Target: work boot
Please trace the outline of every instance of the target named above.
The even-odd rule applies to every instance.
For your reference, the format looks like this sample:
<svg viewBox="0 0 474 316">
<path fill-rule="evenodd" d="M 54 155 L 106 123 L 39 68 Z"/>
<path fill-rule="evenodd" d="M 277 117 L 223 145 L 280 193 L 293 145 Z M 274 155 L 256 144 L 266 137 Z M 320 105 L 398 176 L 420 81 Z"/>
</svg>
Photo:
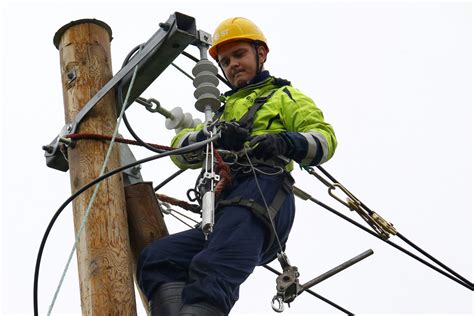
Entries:
<svg viewBox="0 0 474 316">
<path fill-rule="evenodd" d="M 151 316 L 178 316 L 181 308 L 183 304 L 182 303 L 181 295 L 186 282 L 170 282 L 164 284 L 160 286 L 154 294 L 150 302 L 151 310 Z"/>
<path fill-rule="evenodd" d="M 179 313 L 179 316 L 227 316 L 227 314 L 223 313 L 220 309 L 214 306 L 207 303 L 197 303 L 195 304 L 183 305 Z"/>
</svg>

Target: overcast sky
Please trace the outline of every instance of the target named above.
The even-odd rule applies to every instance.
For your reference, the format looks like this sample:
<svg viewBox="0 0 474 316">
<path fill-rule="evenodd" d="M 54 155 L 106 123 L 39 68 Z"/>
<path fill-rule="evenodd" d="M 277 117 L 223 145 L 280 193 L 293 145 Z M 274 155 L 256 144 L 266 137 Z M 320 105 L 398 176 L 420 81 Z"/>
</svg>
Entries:
<svg viewBox="0 0 474 316">
<path fill-rule="evenodd" d="M 34 265 L 41 238 L 54 212 L 70 196 L 69 174 L 47 168 L 41 146 L 49 143 L 64 125 L 64 116 L 58 52 L 53 43 L 53 35 L 63 25 L 82 18 L 95 18 L 105 22 L 113 29 L 112 56 L 114 74 L 119 70 L 124 58 L 133 47 L 148 40 L 173 12 L 178 11 L 194 17 L 198 28 L 211 33 L 223 19 L 233 16 L 245 16 L 256 22 L 268 38 L 270 50 L 266 67 L 273 75 L 291 80 L 294 86 L 313 98 L 335 130 L 339 144 L 333 159 L 324 166 L 367 205 L 391 222 L 404 235 L 472 281 L 472 4 L 468 2 L 353 2 L 307 1 L 111 1 L 97 0 L 76 2 L 56 1 L 41 2 L 3 1 L 1 7 L 1 75 L 0 79 L 1 155 L 1 315 L 32 314 L 32 292 Z M 356 314 L 472 314 L 472 292 L 315 205 L 298 200 L 295 224 L 286 249 L 291 263 L 299 267 L 302 283 L 370 248 L 376 254 L 316 286 L 313 290 Z M 40 312 L 46 313 L 74 240 L 72 208 L 68 207 L 56 222 L 46 246 L 41 267 L 39 294 Z M 193 84 L 188 78 L 170 66 L 142 96 L 156 98 L 167 109 L 179 106 L 196 117 L 203 116 L 194 109 Z M 241 295 L 232 315 L 273 315 L 269 302 L 275 293 L 275 276 L 262 268 L 258 268 L 241 288 Z M 141 105 L 134 105 L 126 112 L 137 131 L 146 141 L 168 145 L 175 132 L 165 129 L 163 116 L 148 113 Z M 53 315 L 80 314 L 77 265 L 74 258 L 53 311 Z M 356 215 L 333 201 L 318 180 L 297 169 L 294 173 L 296 185 L 362 223 Z M 337 310 L 310 295 L 302 294 L 284 314 L 338 314 Z M 145 180 L 159 183 L 176 170 L 168 158 L 143 165 L 142 174 Z M 196 172 L 189 172 L 162 189 L 163 193 L 184 199 L 186 190 L 194 185 Z M 168 230 L 176 232 L 187 228 L 172 218 L 166 218 Z M 181 55 L 175 62 L 190 72 L 193 64 Z M 132 148 L 138 159 L 149 155 L 146 150 Z M 187 47 L 187 52 L 199 57 L 196 47 Z M 141 302 L 137 301 L 139 312 L 143 313 Z M 403 245 L 400 239 L 392 237 L 393 241 Z M 119 130 L 127 137 L 125 127 Z"/>
</svg>

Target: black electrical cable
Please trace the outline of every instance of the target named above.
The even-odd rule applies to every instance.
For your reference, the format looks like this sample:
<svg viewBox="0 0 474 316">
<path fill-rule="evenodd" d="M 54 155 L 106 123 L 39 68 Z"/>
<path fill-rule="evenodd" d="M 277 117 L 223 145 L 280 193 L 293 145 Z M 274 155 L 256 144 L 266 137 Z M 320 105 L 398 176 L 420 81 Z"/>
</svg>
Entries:
<svg viewBox="0 0 474 316">
<path fill-rule="evenodd" d="M 123 120 L 128 130 L 134 139 L 144 147 L 152 151 L 157 153 L 161 153 L 162 151 L 158 149 L 151 146 L 144 141 L 135 133 L 130 124 L 124 111 L 123 116 Z M 133 48 L 127 55 L 124 60 L 122 64 L 122 68 L 125 67 L 133 56 L 143 47 L 144 47 L 146 43 L 142 43 Z M 122 82 L 120 81 L 117 85 L 117 97 L 119 104 L 120 109 L 123 105 L 124 107 L 123 101 Z M 165 41 L 168 37 L 170 33 L 168 32 L 166 36 L 161 40 L 161 43 Z M 168 29 L 172 29 L 177 21 L 173 21 L 173 24 Z"/>
<path fill-rule="evenodd" d="M 134 139 L 142 146 L 154 152 L 158 153 L 162 153 L 164 151 L 151 146 L 144 141 L 136 134 L 128 120 L 125 112 L 124 111 L 122 118 L 127 129 Z M 130 60 L 134 55 L 136 53 L 142 48 L 144 44 L 140 44 L 133 48 L 131 52 L 127 55 L 122 64 L 122 68 L 126 66 Z M 123 83 L 119 82 L 117 88 L 117 99 L 119 104 L 119 108 L 122 108 L 124 106 L 123 101 L 123 93 L 122 84 Z"/>
<path fill-rule="evenodd" d="M 457 282 L 464 285 L 465 285 L 472 290 L 474 289 L 473 283 L 440 261 L 418 246 L 403 235 L 398 231 L 396 235 L 403 241 L 419 252 L 444 269 L 448 272 L 454 277 L 455 277 L 463 283 Z M 334 183 L 340 183 L 327 171 L 321 166 L 316 167 L 328 178 Z M 369 213 L 375 213 L 371 209 L 362 202 L 360 202 L 362 207 Z"/>
<path fill-rule="evenodd" d="M 172 66 L 176 68 L 176 69 L 187 77 L 192 80 L 196 79 L 190 75 L 186 72 L 180 67 L 174 63 L 171 63 Z"/>
<path fill-rule="evenodd" d="M 143 43 L 134 47 L 126 56 L 123 63 L 122 64 L 122 68 L 125 67 L 125 66 L 130 60 L 138 51 L 144 47 L 145 43 Z"/>
<path fill-rule="evenodd" d="M 233 88 L 229 82 L 223 77 L 219 74 L 216 74 L 217 78 L 219 79 L 231 89 Z M 184 51 L 180 54 L 182 54 L 192 60 L 196 62 L 199 62 L 199 59 L 192 55 Z"/>
<path fill-rule="evenodd" d="M 87 189 L 107 178 L 117 173 L 137 165 L 172 155 L 179 155 L 194 151 L 217 139 L 218 135 L 206 140 L 189 145 L 185 147 L 179 148 L 155 155 L 136 161 L 113 170 L 99 177 L 88 183 L 79 189 L 64 202 L 55 213 L 47 227 L 42 239 L 38 252 L 35 268 L 33 290 L 34 315 L 38 316 L 38 289 L 40 265 L 45 245 L 50 232 L 55 222 L 61 213 L 66 207 L 66 206 Z"/>
<path fill-rule="evenodd" d="M 400 233 L 398 231 L 397 236 L 400 238 L 405 242 L 418 251 L 437 264 L 442 267 L 449 272 L 465 283 L 469 286 L 471 290 L 474 290 L 474 284 L 453 270 L 428 253 L 418 246 L 412 242 Z"/>
<path fill-rule="evenodd" d="M 135 132 L 129 122 L 127 117 L 125 113 L 124 112 L 122 118 L 125 125 L 132 136 L 140 145 L 150 150 L 151 151 L 158 153 L 162 153 L 164 151 L 163 150 L 156 148 L 148 144 L 139 137 Z"/>
<path fill-rule="evenodd" d="M 154 190 L 155 192 L 162 188 L 164 186 L 172 180 L 187 170 L 188 169 L 180 169 L 174 173 L 162 182 L 155 187 Z"/>
<path fill-rule="evenodd" d="M 336 215 L 342 218 L 363 230 L 397 249 L 408 255 L 418 261 L 424 264 L 447 277 L 467 288 L 473 290 L 471 283 L 466 283 L 458 279 L 430 263 L 398 245 L 389 240 L 384 239 L 376 233 L 364 226 L 350 218 L 339 212 L 333 208 L 318 200 L 313 197 L 308 197 L 311 201 L 326 209 Z"/>
</svg>

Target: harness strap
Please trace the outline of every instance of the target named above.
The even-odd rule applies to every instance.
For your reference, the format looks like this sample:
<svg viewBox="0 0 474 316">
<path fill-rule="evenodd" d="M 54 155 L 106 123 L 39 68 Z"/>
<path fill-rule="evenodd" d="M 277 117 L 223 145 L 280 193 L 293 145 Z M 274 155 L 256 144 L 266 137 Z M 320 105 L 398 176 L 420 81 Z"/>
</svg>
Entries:
<svg viewBox="0 0 474 316">
<path fill-rule="evenodd" d="M 215 112 L 213 116 L 212 121 L 218 121 L 222 115 L 225 109 L 225 105 L 223 105 L 219 107 Z"/>
<path fill-rule="evenodd" d="M 270 232 L 270 238 L 266 251 L 273 245 L 276 237 L 273 225 L 275 217 L 283 204 L 287 195 L 292 193 L 292 186 L 294 182 L 291 176 L 288 174 L 284 177 L 282 186 L 275 195 L 268 207 L 269 210 L 253 199 L 246 199 L 241 197 L 237 197 L 230 199 L 219 200 L 216 204 L 216 208 L 232 205 L 240 205 L 251 209 L 258 218 L 261 219 L 268 228 Z M 251 135 L 254 125 L 254 119 L 257 112 L 274 94 L 279 89 L 284 86 L 292 84 L 288 81 L 280 78 L 275 78 L 274 83 L 277 87 L 269 91 L 265 94 L 256 98 L 251 106 L 238 122 L 241 127 L 246 128 Z M 218 121 L 223 114 L 225 107 L 225 105 L 219 108 L 215 113 L 213 120 Z M 280 161 L 274 161 L 273 159 L 270 161 L 272 166 L 264 165 L 274 168 L 280 164 Z"/>
<path fill-rule="evenodd" d="M 244 128 L 245 128 L 251 133 L 253 129 L 254 123 L 254 117 L 256 113 L 273 95 L 278 89 L 274 89 L 270 91 L 270 92 L 263 96 L 257 97 L 252 105 L 239 121 L 239 125 Z"/>
<path fill-rule="evenodd" d="M 274 89 L 266 96 L 257 97 L 254 101 L 254 103 L 248 111 L 252 111 L 251 115 L 247 112 L 241 119 L 238 123 L 243 123 L 245 117 L 245 124 L 247 124 L 246 122 L 251 119 L 251 125 L 249 131 L 251 132 L 253 125 L 253 119 L 255 114 L 272 95 L 280 88 L 291 85 L 291 82 L 285 79 L 275 77 L 273 80 L 273 84 L 277 87 Z M 225 109 L 225 104 L 220 107 L 215 112 L 212 120 L 215 121 L 219 120 L 223 113 Z M 252 109 L 256 104 L 262 102 L 255 110 Z"/>
<path fill-rule="evenodd" d="M 275 233 L 273 226 L 274 220 L 278 212 L 282 206 L 284 202 L 287 195 L 292 192 L 292 187 L 293 181 L 291 176 L 285 176 L 282 187 L 278 191 L 275 195 L 269 206 L 269 211 L 264 206 L 257 202 L 253 199 L 247 199 L 240 197 L 235 197 L 231 199 L 227 199 L 217 202 L 216 209 L 222 206 L 237 205 L 246 207 L 252 210 L 259 219 L 266 225 L 270 232 L 270 239 L 265 251 L 269 250 L 269 249 L 273 244 L 276 238 Z"/>
</svg>

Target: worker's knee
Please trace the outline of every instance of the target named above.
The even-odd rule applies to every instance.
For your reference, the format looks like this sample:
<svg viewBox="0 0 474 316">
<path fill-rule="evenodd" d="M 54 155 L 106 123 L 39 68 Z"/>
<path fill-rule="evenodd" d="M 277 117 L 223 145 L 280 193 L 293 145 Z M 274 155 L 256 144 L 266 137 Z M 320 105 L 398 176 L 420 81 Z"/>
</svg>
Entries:
<svg viewBox="0 0 474 316">
<path fill-rule="evenodd" d="M 140 287 L 145 293 L 149 300 L 158 287 L 164 283 L 180 281 L 186 281 L 190 263 L 195 254 L 201 250 L 203 246 L 203 242 L 202 233 L 197 230 L 189 230 L 173 235 L 167 236 L 148 245 L 142 252 L 137 263 L 137 279 Z"/>
</svg>

